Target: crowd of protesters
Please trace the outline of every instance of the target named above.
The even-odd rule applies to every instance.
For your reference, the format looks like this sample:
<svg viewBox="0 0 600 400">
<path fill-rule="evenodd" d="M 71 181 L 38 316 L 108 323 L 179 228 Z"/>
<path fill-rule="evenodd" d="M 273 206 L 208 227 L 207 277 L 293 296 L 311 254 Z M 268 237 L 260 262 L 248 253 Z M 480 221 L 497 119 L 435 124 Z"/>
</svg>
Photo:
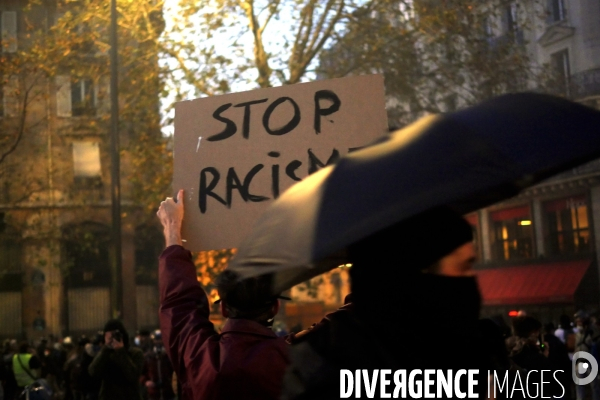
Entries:
<svg viewBox="0 0 600 400">
<path fill-rule="evenodd" d="M 112 321 L 92 339 L 84 336 L 73 342 L 69 336 L 60 342 L 51 337 L 39 339 L 36 346 L 26 341 L 5 340 L 0 365 L 0 377 L 2 381 L 0 400 L 17 400 L 25 387 L 34 381 L 24 370 L 28 369 L 35 376 L 47 380 L 54 393 L 53 399 L 76 400 L 127 399 L 170 400 L 178 398 L 177 380 L 167 354 L 164 350 L 160 331 L 140 331 L 131 345 L 140 365 L 132 369 L 133 376 L 126 377 L 127 366 L 115 364 L 107 370 L 99 371 L 106 362 L 100 354 L 110 352 L 106 344 L 107 333 L 118 330 L 123 333 L 123 345 L 129 347 L 129 339 L 123 326 L 117 321 Z M 573 354 L 577 351 L 585 351 L 597 357 L 600 349 L 600 315 L 578 310 L 573 320 L 564 314 L 556 326 L 551 321 L 544 325 L 538 320 L 522 312 L 508 324 L 501 315 L 491 318 L 480 319 L 479 323 L 485 339 L 484 344 L 494 354 L 489 370 L 526 373 L 531 370 L 563 370 L 558 375 L 560 383 L 565 389 L 563 399 L 600 399 L 600 383 L 597 379 L 589 385 L 579 386 L 572 384 L 571 371 Z M 105 378 L 117 392 L 101 393 L 102 383 Z M 128 380 L 134 385 L 133 394 L 124 392 L 129 385 Z M 563 391 L 554 387 L 553 390 L 559 394 Z M 351 305 L 351 295 L 345 301 Z"/>
<path fill-rule="evenodd" d="M 597 356 L 600 340 L 598 319 L 582 311 L 575 314 L 575 324 L 566 316 L 561 317 L 559 329 L 548 323 L 544 328 L 540 321 L 522 312 L 507 325 L 501 317 L 480 319 L 481 300 L 473 268 L 475 253 L 471 228 L 463 218 L 445 208 L 433 209 L 387 228 L 351 245 L 346 251 L 351 264 L 351 293 L 343 306 L 309 329 L 283 337 L 276 336 L 271 329 L 281 296 L 271 292 L 271 278 L 267 275 L 242 279 L 226 269 L 217 279 L 221 314 L 228 320 L 218 333 L 209 319 L 209 306 L 206 294 L 199 284 L 189 251 L 184 248 L 180 230 L 183 217 L 183 191 L 179 191 L 176 200 L 169 198 L 162 202 L 157 214 L 164 228 L 166 247 L 159 262 L 160 320 L 166 348 L 182 386 L 184 399 L 332 399 L 340 397 L 340 374 L 342 369 L 351 371 L 398 370 L 473 370 L 497 372 L 499 376 L 511 376 L 510 383 L 526 381 L 523 391 L 499 393 L 495 398 L 537 398 L 541 381 L 525 380 L 530 372 L 553 371 L 554 380 L 545 387 L 542 396 L 563 399 L 600 399 L 597 380 L 588 385 L 575 387 L 571 374 L 573 353 L 581 350 Z M 489 376 L 484 373 L 479 376 L 479 398 L 488 398 Z M 390 265 L 385 273 L 375 273 L 372 265 Z M 427 251 L 422 251 L 422 243 L 428 243 Z M 389 238 L 394 238 L 395 247 L 389 245 Z"/>
<path fill-rule="evenodd" d="M 576 352 L 584 351 L 598 360 L 600 349 L 600 317 L 582 310 L 575 313 L 573 324 L 568 316 L 561 317 L 558 328 L 521 312 L 507 325 L 502 317 L 480 319 L 481 300 L 473 268 L 476 255 L 471 227 L 463 218 L 447 209 L 434 209 L 387 228 L 351 245 L 347 252 L 351 263 L 352 290 L 342 307 L 308 329 L 286 335 L 276 334 L 272 328 L 283 296 L 272 293 L 268 276 L 240 280 L 232 271 L 226 270 L 216 279 L 221 313 L 227 320 L 219 332 L 209 319 L 210 307 L 206 293 L 198 282 L 191 255 L 182 245 L 183 194 L 180 190 L 177 203 L 169 199 L 162 203 L 158 213 L 165 230 L 166 247 L 159 260 L 160 332 L 142 332 L 133 340 L 120 320 L 109 320 L 95 338 L 81 337 L 78 341 L 43 339 L 35 343 L 6 341 L 1 360 L 2 400 L 21 400 L 23 391 L 42 378 L 49 388 L 53 399 L 76 400 L 266 399 L 332 399 L 340 397 L 340 370 L 407 370 L 468 370 L 491 371 L 520 382 L 533 371 L 553 371 L 554 380 L 548 381 L 545 398 L 590 400 L 600 400 L 600 387 L 598 378 L 585 385 L 575 385 L 571 378 Z M 538 398 L 540 382 L 525 379 L 525 390 L 500 393 L 496 398 Z M 385 278 L 369 269 L 369 265 L 396 262 L 399 248 L 403 254 L 402 267 L 388 270 Z M 479 398 L 490 398 L 484 393 L 490 382 L 487 374 L 480 374 L 478 389 Z M 421 252 L 419 244 L 430 238 L 429 252 Z M 390 237 L 397 238 L 399 245 L 393 248 L 387 244 Z M 373 329 L 376 320 L 384 329 Z"/>
<path fill-rule="evenodd" d="M 66 336 L 63 340 L 57 340 L 53 337 L 41 338 L 33 343 L 27 341 L 5 340 L 0 365 L 0 400 L 24 399 L 24 388 L 39 379 L 43 379 L 47 385 L 52 400 L 117 400 L 121 399 L 172 400 L 176 398 L 177 386 L 172 367 L 163 347 L 160 331 L 140 331 L 138 335 L 130 341 L 129 335 L 120 321 L 111 319 L 102 330 L 93 337 L 82 336 L 76 340 Z"/>
</svg>

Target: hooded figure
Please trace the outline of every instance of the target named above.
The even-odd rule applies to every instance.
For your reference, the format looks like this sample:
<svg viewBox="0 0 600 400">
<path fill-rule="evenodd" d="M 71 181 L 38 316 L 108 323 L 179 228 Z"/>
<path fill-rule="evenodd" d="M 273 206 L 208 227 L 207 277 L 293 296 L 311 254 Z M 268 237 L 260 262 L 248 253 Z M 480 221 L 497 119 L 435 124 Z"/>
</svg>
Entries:
<svg viewBox="0 0 600 400">
<path fill-rule="evenodd" d="M 96 378 L 102 380 L 99 397 L 100 400 L 126 400 L 141 399 L 141 394 L 139 382 L 142 371 L 144 360 L 143 352 L 139 349 L 130 345 L 130 337 L 121 321 L 113 319 L 106 323 L 104 330 L 104 345 L 89 366 L 88 371 L 92 378 Z"/>
<path fill-rule="evenodd" d="M 291 348 L 292 365 L 288 368 L 284 381 L 284 399 L 340 398 L 340 370 L 380 370 L 385 369 L 398 370 L 433 369 L 440 370 L 478 369 L 482 371 L 490 362 L 481 351 L 482 340 L 478 323 L 481 299 L 472 267 L 475 261 L 475 251 L 471 227 L 462 217 L 445 208 L 436 208 L 396 224 L 355 243 L 348 248 L 349 258 L 353 265 L 351 269 L 352 303 L 329 315 Z M 479 390 L 484 393 L 487 376 L 480 376 Z M 389 374 L 392 383 L 387 390 L 390 395 L 394 389 L 393 377 Z M 374 398 L 379 398 L 380 388 L 378 383 Z M 366 386 L 361 382 L 363 393 Z M 435 384 L 431 392 L 436 393 Z"/>
</svg>

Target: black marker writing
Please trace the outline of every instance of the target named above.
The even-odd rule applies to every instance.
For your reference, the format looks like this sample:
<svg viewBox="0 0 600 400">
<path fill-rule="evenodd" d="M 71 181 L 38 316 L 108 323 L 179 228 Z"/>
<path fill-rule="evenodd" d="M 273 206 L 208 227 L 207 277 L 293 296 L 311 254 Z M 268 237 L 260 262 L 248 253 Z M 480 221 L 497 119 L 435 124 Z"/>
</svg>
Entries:
<svg viewBox="0 0 600 400">
<path fill-rule="evenodd" d="M 227 118 L 221 116 L 221 112 L 222 113 L 231 107 L 232 103 L 229 103 L 224 105 L 217 108 L 213 114 L 213 118 L 220 121 L 225 123 L 226 125 L 225 129 L 219 133 L 211 136 L 206 140 L 211 141 L 217 141 L 226 139 L 234 135 L 237 131 L 237 127 L 235 123 L 231 120 Z"/>
<path fill-rule="evenodd" d="M 270 135 L 277 136 L 282 136 L 294 130 L 300 125 L 302 116 L 300 108 L 296 101 L 290 97 L 280 97 L 273 101 L 265 110 L 262 116 L 262 124 L 264 131 Z M 253 105 L 264 103 L 269 100 L 264 98 L 236 104 L 228 103 L 218 107 L 212 115 L 214 119 L 226 124 L 222 131 L 216 134 L 209 136 L 206 140 L 212 142 L 224 140 L 233 136 L 238 131 L 238 123 L 222 114 L 232 107 L 244 109 L 242 124 L 242 137 L 249 140 L 250 134 L 250 127 L 252 123 L 252 116 L 251 109 Z M 332 114 L 340 110 L 341 104 L 339 97 L 332 90 L 319 90 L 314 95 L 314 129 L 317 134 L 321 132 L 321 118 Z M 289 120 L 283 126 L 273 127 L 271 119 L 273 114 L 279 106 L 286 102 L 292 105 L 293 110 L 293 114 Z M 323 108 L 323 103 L 332 103 L 327 107 Z"/>
<path fill-rule="evenodd" d="M 211 197 L 230 209 L 233 203 L 234 191 L 237 191 L 244 202 L 261 202 L 270 199 L 270 197 L 251 193 L 250 188 L 252 181 L 260 172 L 264 168 L 264 164 L 257 164 L 244 176 L 243 181 L 234 167 L 228 168 L 225 183 L 225 199 L 214 192 L 219 184 L 221 175 L 217 169 L 213 167 L 207 167 L 201 170 L 200 175 L 199 196 L 198 205 L 202 214 L 206 213 L 208 197 Z M 312 149 L 308 149 L 307 153 L 308 157 L 308 173 L 311 174 L 326 166 L 333 164 L 340 158 L 340 154 L 337 149 L 333 149 L 331 154 L 325 163 L 313 153 Z M 271 167 L 271 190 L 272 198 L 277 198 L 280 194 L 280 164 L 273 164 Z M 285 170 L 286 175 L 294 181 L 299 181 L 302 179 L 296 173 L 303 163 L 298 160 L 292 160 L 286 165 Z M 281 156 L 280 152 L 272 151 L 266 155 L 275 159 Z"/>
<path fill-rule="evenodd" d="M 339 98 L 333 91 L 327 90 L 320 90 L 315 93 L 314 98 L 315 107 L 314 122 L 314 128 L 317 134 L 321 132 L 321 117 L 329 115 L 334 113 L 338 111 L 340 107 L 341 103 Z M 329 100 L 333 103 L 327 108 L 321 109 L 320 100 Z"/>
<path fill-rule="evenodd" d="M 279 136 L 288 133 L 297 127 L 300 122 L 301 118 L 300 110 L 297 104 L 294 100 L 289 97 L 282 97 L 273 102 L 267 109 L 263 117 L 263 126 L 267 132 L 271 135 Z M 287 124 L 280 128 L 274 130 L 270 128 L 270 118 L 272 114 L 276 107 L 288 100 L 292 105 L 294 109 L 294 114 L 291 120 Z"/>
<path fill-rule="evenodd" d="M 263 99 L 241 103 L 234 106 L 237 107 L 245 107 L 244 112 L 243 128 L 242 132 L 245 139 L 249 139 L 250 121 L 250 117 L 251 115 L 250 110 L 250 106 L 254 104 L 258 104 L 266 102 L 268 99 L 264 98 L 266 99 Z"/>
</svg>

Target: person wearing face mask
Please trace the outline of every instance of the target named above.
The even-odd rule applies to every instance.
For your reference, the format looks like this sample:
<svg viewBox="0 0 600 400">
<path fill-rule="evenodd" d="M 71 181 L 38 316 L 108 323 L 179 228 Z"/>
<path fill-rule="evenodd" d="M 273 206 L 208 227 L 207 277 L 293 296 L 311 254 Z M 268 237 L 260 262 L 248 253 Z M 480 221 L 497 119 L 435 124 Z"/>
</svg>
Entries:
<svg viewBox="0 0 600 400">
<path fill-rule="evenodd" d="M 348 257 L 352 264 L 351 273 L 352 304 L 347 304 L 300 338 L 291 351 L 292 362 L 285 375 L 283 399 L 321 399 L 340 398 L 340 370 L 406 369 L 408 374 L 413 369 L 434 369 L 438 370 L 479 369 L 483 371 L 489 363 L 488 356 L 482 350 L 482 338 L 479 328 L 479 312 L 481 300 L 473 268 L 476 256 L 471 227 L 465 219 L 446 208 L 440 207 L 395 224 L 349 246 Z M 481 374 L 479 388 L 485 390 L 487 375 Z M 372 327 L 376 325 L 386 327 L 379 330 Z"/>
</svg>

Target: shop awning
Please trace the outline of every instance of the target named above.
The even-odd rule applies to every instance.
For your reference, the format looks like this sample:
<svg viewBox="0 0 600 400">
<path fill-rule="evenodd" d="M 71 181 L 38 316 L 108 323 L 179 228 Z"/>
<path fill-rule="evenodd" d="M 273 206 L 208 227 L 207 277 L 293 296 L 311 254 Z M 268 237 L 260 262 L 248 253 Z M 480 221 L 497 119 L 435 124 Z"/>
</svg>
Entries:
<svg viewBox="0 0 600 400">
<path fill-rule="evenodd" d="M 484 305 L 540 304 L 545 303 L 568 303 L 573 302 L 575 293 L 584 275 L 591 263 L 590 259 L 584 260 L 507 267 L 477 271 L 479 285 Z"/>
</svg>

